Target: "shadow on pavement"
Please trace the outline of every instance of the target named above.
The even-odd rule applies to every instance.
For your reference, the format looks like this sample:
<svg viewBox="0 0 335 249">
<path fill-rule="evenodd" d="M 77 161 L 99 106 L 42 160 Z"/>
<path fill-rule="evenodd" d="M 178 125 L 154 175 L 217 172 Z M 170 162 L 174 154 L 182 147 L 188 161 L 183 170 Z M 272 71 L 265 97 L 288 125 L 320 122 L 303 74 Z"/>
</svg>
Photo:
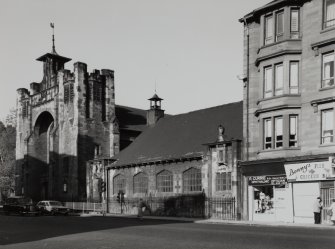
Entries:
<svg viewBox="0 0 335 249">
<path fill-rule="evenodd" d="M 10 216 L 0 215 L 0 245 L 5 245 L 26 242 L 41 240 L 49 238 L 61 236 L 102 230 L 115 229 L 132 226 L 147 226 L 167 224 L 178 223 L 190 223 L 192 222 L 182 221 L 160 220 L 146 219 L 142 220 L 131 218 L 132 219 L 127 219 L 120 217 L 97 217 L 61 216 L 42 216 L 34 217 Z"/>
</svg>

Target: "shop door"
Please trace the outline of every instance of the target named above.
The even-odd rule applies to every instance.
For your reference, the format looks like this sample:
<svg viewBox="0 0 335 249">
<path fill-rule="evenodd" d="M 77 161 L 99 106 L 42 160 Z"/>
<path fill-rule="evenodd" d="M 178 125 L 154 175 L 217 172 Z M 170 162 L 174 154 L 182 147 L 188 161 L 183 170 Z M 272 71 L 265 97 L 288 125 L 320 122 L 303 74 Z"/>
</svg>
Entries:
<svg viewBox="0 0 335 249">
<path fill-rule="evenodd" d="M 297 183 L 293 184 L 293 191 L 294 213 L 294 222 L 297 223 L 309 223 L 313 224 L 314 222 L 313 204 L 316 199 L 320 194 L 319 183 L 317 182 L 312 182 L 310 183 Z"/>
<path fill-rule="evenodd" d="M 275 188 L 274 191 L 274 205 L 275 209 L 276 221 L 283 222 L 293 222 L 293 215 L 292 194 L 292 189 L 290 184 L 288 187 L 282 188 Z"/>
<path fill-rule="evenodd" d="M 321 200 L 322 198 L 324 209 L 323 207 L 322 214 L 322 222 L 325 223 L 330 222 L 330 216 L 327 215 L 327 210 L 330 206 L 332 202 L 332 198 L 333 200 L 335 197 L 334 188 L 322 188 L 321 191 Z"/>
</svg>

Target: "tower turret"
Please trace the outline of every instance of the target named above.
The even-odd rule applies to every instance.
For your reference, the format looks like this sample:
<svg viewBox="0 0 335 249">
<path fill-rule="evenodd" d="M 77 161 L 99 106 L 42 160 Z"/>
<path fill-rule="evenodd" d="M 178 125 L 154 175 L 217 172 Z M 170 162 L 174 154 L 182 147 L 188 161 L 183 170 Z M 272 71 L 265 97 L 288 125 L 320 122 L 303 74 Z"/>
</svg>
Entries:
<svg viewBox="0 0 335 249">
<path fill-rule="evenodd" d="M 147 110 L 147 125 L 152 126 L 150 125 L 155 125 L 160 118 L 164 117 L 164 110 L 161 109 L 161 101 L 164 99 L 161 99 L 155 92 L 154 96 L 147 100 L 151 101 L 150 102 L 150 108 L 151 109 Z"/>
<path fill-rule="evenodd" d="M 64 64 L 72 59 L 58 55 L 55 48 L 54 29 L 54 24 L 52 23 L 50 24 L 53 30 L 53 33 L 52 38 L 53 44 L 51 53 L 47 53 L 43 55 L 36 59 L 38 61 L 42 61 L 43 63 L 43 79 L 40 86 L 40 91 L 44 90 L 57 84 L 57 72 L 60 70 L 64 69 Z"/>
</svg>

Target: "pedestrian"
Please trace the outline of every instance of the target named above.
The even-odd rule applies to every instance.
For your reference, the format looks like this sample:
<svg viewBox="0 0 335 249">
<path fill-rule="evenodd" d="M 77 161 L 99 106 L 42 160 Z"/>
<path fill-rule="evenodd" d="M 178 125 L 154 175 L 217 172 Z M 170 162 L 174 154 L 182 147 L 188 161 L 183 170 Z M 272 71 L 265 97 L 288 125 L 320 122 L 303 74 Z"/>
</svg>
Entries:
<svg viewBox="0 0 335 249">
<path fill-rule="evenodd" d="M 137 217 L 141 220 L 143 220 L 143 213 L 145 210 L 146 205 L 145 204 L 142 198 L 140 198 L 138 204 L 138 213 Z"/>
<path fill-rule="evenodd" d="M 335 224 L 335 199 L 333 199 L 332 202 L 331 206 L 328 208 L 328 212 L 327 212 L 330 217 L 330 219 L 333 223 L 334 226 Z"/>
<path fill-rule="evenodd" d="M 314 224 L 321 224 L 321 215 L 322 205 L 322 201 L 320 197 L 317 197 L 317 198 L 314 203 L 313 205 L 314 219 Z"/>
</svg>

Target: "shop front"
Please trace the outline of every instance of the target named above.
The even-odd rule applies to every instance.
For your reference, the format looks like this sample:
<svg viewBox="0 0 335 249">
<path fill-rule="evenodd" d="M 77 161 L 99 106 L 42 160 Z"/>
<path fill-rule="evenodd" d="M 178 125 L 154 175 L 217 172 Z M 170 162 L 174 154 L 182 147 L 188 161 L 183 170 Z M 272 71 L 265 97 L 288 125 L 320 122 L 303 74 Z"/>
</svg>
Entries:
<svg viewBox="0 0 335 249">
<path fill-rule="evenodd" d="M 272 176 L 266 175 L 261 176 L 248 176 L 249 208 L 249 219 L 255 221 L 273 222 L 275 221 L 292 222 L 293 217 L 292 206 L 292 200 L 291 189 L 287 183 L 285 175 L 276 175 Z"/>
<path fill-rule="evenodd" d="M 294 213 L 293 220 L 296 223 L 314 223 L 313 204 L 318 197 L 321 197 L 323 203 L 324 209 L 322 213 L 322 222 L 327 223 L 329 218 L 326 214 L 326 209 L 330 206 L 332 198 L 335 198 L 334 193 L 334 189 L 335 173 L 331 158 L 324 161 L 311 161 L 300 163 L 289 163 L 285 164 L 285 170 L 287 179 L 292 190 L 293 208 Z"/>
<path fill-rule="evenodd" d="M 249 161 L 241 162 L 241 166 L 244 179 L 245 188 L 244 203 L 248 208 L 244 210 L 245 217 L 247 216 L 250 221 L 275 222 L 293 222 L 293 218 L 292 191 L 291 187 L 287 182 L 287 180 L 284 167 L 285 159 L 281 158 L 276 159 L 272 159 Z"/>
</svg>

